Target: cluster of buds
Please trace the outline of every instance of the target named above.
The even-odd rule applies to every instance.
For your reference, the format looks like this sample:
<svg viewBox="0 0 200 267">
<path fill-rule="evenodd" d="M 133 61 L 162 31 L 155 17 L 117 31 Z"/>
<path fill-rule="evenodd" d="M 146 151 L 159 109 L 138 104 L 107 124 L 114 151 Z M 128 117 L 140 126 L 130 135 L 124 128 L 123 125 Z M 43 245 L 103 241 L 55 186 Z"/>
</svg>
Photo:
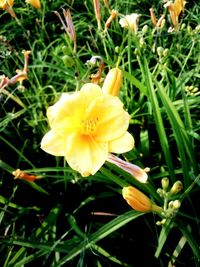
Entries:
<svg viewBox="0 0 200 267">
<path fill-rule="evenodd" d="M 196 96 L 200 94 L 199 88 L 194 86 L 195 85 L 190 85 L 192 86 L 187 86 L 186 85 L 185 90 L 187 94 L 187 95 Z"/>
<path fill-rule="evenodd" d="M 161 225 L 165 223 L 167 219 L 172 218 L 175 216 L 179 209 L 181 205 L 181 203 L 179 199 L 174 199 L 177 194 L 183 189 L 183 185 L 181 181 L 179 181 L 179 180 L 174 183 L 170 189 L 169 188 L 169 179 L 167 178 L 163 178 L 161 181 L 162 188 L 158 188 L 157 191 L 157 192 L 164 201 L 163 211 L 161 214 L 162 218 L 163 217 L 162 221 L 158 221 L 157 224 L 157 225 Z"/>
</svg>

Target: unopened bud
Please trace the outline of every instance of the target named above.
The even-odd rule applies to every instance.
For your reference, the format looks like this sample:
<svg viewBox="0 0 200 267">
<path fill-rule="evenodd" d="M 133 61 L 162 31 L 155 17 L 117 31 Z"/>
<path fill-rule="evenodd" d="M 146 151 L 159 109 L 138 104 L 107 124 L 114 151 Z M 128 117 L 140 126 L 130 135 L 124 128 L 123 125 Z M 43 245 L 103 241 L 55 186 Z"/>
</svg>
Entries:
<svg viewBox="0 0 200 267">
<path fill-rule="evenodd" d="M 161 180 L 161 184 L 164 191 L 166 191 L 169 185 L 169 179 L 168 178 L 164 178 Z"/>
<path fill-rule="evenodd" d="M 163 54 L 163 50 L 164 51 L 163 47 L 158 47 L 157 49 L 157 53 L 160 58 Z"/>
<path fill-rule="evenodd" d="M 131 207 L 137 211 L 144 212 L 151 212 L 149 211 L 161 212 L 162 210 L 162 208 L 152 203 L 152 202 L 147 196 L 137 189 L 131 186 L 128 186 L 123 188 L 122 193 L 123 197 Z"/>
<path fill-rule="evenodd" d="M 179 209 L 181 205 L 181 204 L 180 200 L 174 200 L 173 203 L 172 207 L 175 209 Z"/>
<path fill-rule="evenodd" d="M 63 62 L 64 62 L 65 66 L 70 68 L 71 67 L 74 65 L 74 61 L 72 57 L 68 55 L 64 55 L 62 58 Z"/>
<path fill-rule="evenodd" d="M 122 71 L 117 67 L 112 69 L 111 69 L 108 73 L 103 84 L 102 89 L 103 92 L 109 94 L 113 96 L 117 96 L 119 92 L 121 86 L 122 80 Z"/>
<path fill-rule="evenodd" d="M 183 185 L 181 181 L 176 181 L 173 185 L 170 191 L 171 194 L 176 194 L 182 190 L 183 189 Z"/>
</svg>

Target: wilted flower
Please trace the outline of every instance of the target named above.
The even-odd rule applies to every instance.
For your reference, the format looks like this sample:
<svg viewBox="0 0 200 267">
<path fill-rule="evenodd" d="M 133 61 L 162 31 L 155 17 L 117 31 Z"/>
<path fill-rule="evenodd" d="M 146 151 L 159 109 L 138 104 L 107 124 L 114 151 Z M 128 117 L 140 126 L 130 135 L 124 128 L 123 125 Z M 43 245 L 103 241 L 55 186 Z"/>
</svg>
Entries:
<svg viewBox="0 0 200 267">
<path fill-rule="evenodd" d="M 111 154 L 108 155 L 107 161 L 112 163 L 116 165 L 122 169 L 129 173 L 138 180 L 138 181 L 142 183 L 146 183 L 148 178 L 147 172 L 149 171 L 149 168 L 147 168 L 143 169 L 136 165 L 130 163 L 121 159 L 120 158 L 115 156 Z"/>
<path fill-rule="evenodd" d="M 24 180 L 29 182 L 33 182 L 38 178 L 40 178 L 34 175 L 31 175 L 24 172 L 19 169 L 16 169 L 12 174 L 14 175 L 14 179 L 19 179 Z"/>
<path fill-rule="evenodd" d="M 152 203 L 152 202 L 147 196 L 137 189 L 131 186 L 127 186 L 122 189 L 122 193 L 123 197 L 132 208 L 137 211 L 144 212 L 152 212 L 150 211 L 158 212 L 162 212 L 162 208 Z"/>
<path fill-rule="evenodd" d="M 40 0 L 26 0 L 26 3 L 31 5 L 32 6 L 37 9 L 41 9 L 41 5 Z"/>
<path fill-rule="evenodd" d="M 127 131 L 129 124 L 130 116 L 123 108 L 123 104 L 119 98 L 108 94 L 104 94 L 100 87 L 97 84 L 89 83 L 83 86 L 80 91 L 72 93 L 63 93 L 59 101 L 47 109 L 47 115 L 51 129 L 43 138 L 41 144 L 41 148 L 48 153 L 57 156 L 64 156 L 71 168 L 80 172 L 82 176 L 88 176 L 97 172 L 107 159 L 109 152 L 118 153 L 123 153 L 132 149 L 134 145 L 134 139 Z"/>
<path fill-rule="evenodd" d="M 118 11 L 116 10 L 112 10 L 110 16 L 107 20 L 105 24 L 105 27 L 104 32 L 106 32 L 108 28 L 109 28 L 111 23 L 118 15 Z"/>
<path fill-rule="evenodd" d="M 119 21 L 119 25 L 120 23 L 121 27 L 126 28 L 130 28 L 131 31 L 137 33 L 138 28 L 138 24 L 140 15 L 136 14 L 137 13 L 133 13 L 129 15 L 126 15 L 123 19 L 122 17 Z"/>
</svg>

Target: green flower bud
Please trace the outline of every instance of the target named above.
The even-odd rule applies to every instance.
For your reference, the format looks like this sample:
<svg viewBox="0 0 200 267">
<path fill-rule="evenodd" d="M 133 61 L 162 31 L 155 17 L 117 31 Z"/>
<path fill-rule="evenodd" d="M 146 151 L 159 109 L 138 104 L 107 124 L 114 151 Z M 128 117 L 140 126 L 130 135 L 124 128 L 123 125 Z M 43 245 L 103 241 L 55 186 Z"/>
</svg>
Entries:
<svg viewBox="0 0 200 267">
<path fill-rule="evenodd" d="M 174 200 L 173 203 L 172 207 L 175 209 L 179 209 L 181 205 L 181 204 L 180 200 Z"/>
<path fill-rule="evenodd" d="M 164 191 L 166 191 L 169 185 L 169 179 L 168 178 L 164 178 L 161 180 L 161 184 Z"/>
<path fill-rule="evenodd" d="M 74 65 L 74 61 L 72 57 L 68 55 L 64 55 L 62 58 L 63 62 L 64 62 L 65 66 L 70 68 L 71 67 Z"/>
<path fill-rule="evenodd" d="M 183 185 L 181 181 L 176 181 L 173 185 L 170 191 L 171 194 L 176 194 L 182 190 L 183 189 Z"/>
</svg>

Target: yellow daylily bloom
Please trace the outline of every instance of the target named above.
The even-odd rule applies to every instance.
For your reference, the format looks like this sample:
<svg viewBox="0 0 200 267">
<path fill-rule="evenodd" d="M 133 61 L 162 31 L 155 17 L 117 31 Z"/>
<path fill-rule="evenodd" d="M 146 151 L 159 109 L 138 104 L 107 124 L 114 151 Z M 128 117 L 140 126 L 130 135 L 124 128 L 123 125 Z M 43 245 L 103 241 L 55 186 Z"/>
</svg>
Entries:
<svg viewBox="0 0 200 267">
<path fill-rule="evenodd" d="M 26 3 L 31 5 L 35 8 L 37 9 L 41 9 L 41 5 L 40 0 L 26 0 Z"/>
<path fill-rule="evenodd" d="M 123 153 L 132 149 L 134 145 L 134 139 L 127 131 L 129 124 L 130 116 L 123 108 L 123 104 L 118 97 L 103 93 L 101 89 L 97 84 L 89 83 L 83 86 L 80 91 L 72 93 L 63 93 L 59 101 L 47 109 L 47 115 L 51 129 L 43 138 L 41 144 L 41 148 L 48 153 L 57 156 L 64 156 L 69 165 L 73 169 L 79 172 L 83 176 L 88 176 L 97 172 L 107 159 L 109 152 L 116 153 Z"/>
<path fill-rule="evenodd" d="M 127 186 L 122 189 L 122 195 L 123 197 L 132 208 L 137 211 L 144 212 L 152 212 L 150 211 L 158 212 L 162 212 L 163 209 L 160 207 L 152 203 L 152 202 L 147 196 L 137 189 L 132 186 Z"/>
<path fill-rule="evenodd" d="M 130 28 L 131 31 L 137 33 L 138 27 L 138 23 L 140 15 L 136 14 L 137 13 L 133 13 L 129 15 L 126 15 L 123 19 L 122 17 L 119 21 L 119 25 L 120 24 L 122 28 Z"/>
<path fill-rule="evenodd" d="M 172 1 L 167 2 L 164 6 L 165 7 L 167 7 L 171 18 L 172 23 L 175 29 L 176 27 L 177 29 L 178 24 L 178 20 L 179 16 L 184 9 L 185 3 L 187 3 L 183 0 L 175 0 L 174 4 Z"/>
</svg>

